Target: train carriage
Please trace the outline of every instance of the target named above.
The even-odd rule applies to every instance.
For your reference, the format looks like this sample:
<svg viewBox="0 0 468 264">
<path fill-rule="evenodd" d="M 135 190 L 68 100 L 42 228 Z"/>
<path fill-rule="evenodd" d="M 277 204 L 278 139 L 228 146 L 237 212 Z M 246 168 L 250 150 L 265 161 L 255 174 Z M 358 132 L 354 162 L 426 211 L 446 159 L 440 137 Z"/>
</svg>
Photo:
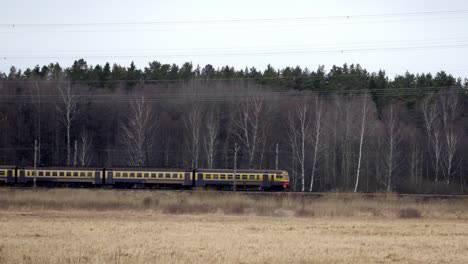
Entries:
<svg viewBox="0 0 468 264">
<path fill-rule="evenodd" d="M 289 188 L 289 180 L 287 171 L 273 170 L 237 170 L 235 176 L 233 170 L 200 169 L 195 171 L 195 185 L 198 187 L 215 187 L 219 189 L 223 189 L 232 188 L 235 184 L 238 189 L 251 189 L 274 190 L 283 190 Z"/>
<path fill-rule="evenodd" d="M 4 184 L 15 183 L 16 181 L 16 168 L 14 167 L 4 166 L 0 166 L 0 183 Z"/>
<path fill-rule="evenodd" d="M 172 187 L 192 187 L 192 174 L 190 170 L 186 170 L 147 168 L 112 168 L 110 169 L 106 169 L 104 175 L 104 182 L 106 185 L 127 186 L 138 186 L 136 185 L 145 186 Z"/>
<path fill-rule="evenodd" d="M 48 183 L 50 184 L 81 185 L 79 186 L 88 185 L 98 185 L 102 184 L 102 170 L 98 169 L 84 168 L 71 168 L 49 167 L 40 167 L 36 168 L 30 167 L 24 168 L 18 168 L 18 177 L 17 182 L 24 184 L 32 184 L 36 181 L 36 184 L 44 184 Z"/>
</svg>

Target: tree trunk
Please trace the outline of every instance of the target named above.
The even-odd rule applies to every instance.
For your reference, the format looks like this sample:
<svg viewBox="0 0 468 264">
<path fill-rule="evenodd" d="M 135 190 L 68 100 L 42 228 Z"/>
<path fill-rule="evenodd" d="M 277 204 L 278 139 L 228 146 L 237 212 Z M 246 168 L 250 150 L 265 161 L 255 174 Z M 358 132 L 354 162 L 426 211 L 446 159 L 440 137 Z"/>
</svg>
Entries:
<svg viewBox="0 0 468 264">
<path fill-rule="evenodd" d="M 364 136 L 365 125 L 367 108 L 367 94 L 364 99 L 363 115 L 362 119 L 361 128 L 360 140 L 359 151 L 358 161 L 357 168 L 356 182 L 355 183 L 354 192 L 357 192 L 360 176 L 360 172 L 362 155 L 362 151 Z"/>
</svg>

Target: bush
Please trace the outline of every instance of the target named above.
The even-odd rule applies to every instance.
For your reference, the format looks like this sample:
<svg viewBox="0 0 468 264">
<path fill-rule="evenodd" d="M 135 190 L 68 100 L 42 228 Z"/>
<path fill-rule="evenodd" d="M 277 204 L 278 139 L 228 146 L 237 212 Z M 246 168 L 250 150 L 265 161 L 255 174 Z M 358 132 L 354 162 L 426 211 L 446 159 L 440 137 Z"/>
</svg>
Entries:
<svg viewBox="0 0 468 264">
<path fill-rule="evenodd" d="M 407 208 L 403 209 L 400 209 L 399 213 L 399 217 L 402 218 L 406 219 L 413 218 L 420 218 L 421 216 L 421 212 L 419 210 L 412 208 Z"/>
<path fill-rule="evenodd" d="M 234 202 L 230 202 L 226 203 L 226 205 L 224 209 L 226 215 L 227 214 L 238 214 L 236 215 L 244 214 L 246 205 L 245 203 L 238 201 L 232 201 Z"/>
<path fill-rule="evenodd" d="M 306 209 L 303 207 L 300 208 L 295 211 L 295 216 L 300 217 L 312 217 L 316 214 L 311 210 Z"/>
</svg>

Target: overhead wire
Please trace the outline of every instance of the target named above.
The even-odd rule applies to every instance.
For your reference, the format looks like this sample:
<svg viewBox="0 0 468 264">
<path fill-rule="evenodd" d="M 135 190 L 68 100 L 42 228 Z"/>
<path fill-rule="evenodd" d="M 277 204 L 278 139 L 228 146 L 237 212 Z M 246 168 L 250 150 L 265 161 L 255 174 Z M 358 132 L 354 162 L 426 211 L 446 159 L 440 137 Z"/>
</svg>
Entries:
<svg viewBox="0 0 468 264">
<path fill-rule="evenodd" d="M 328 16 L 314 16 L 294 17 L 272 18 L 255 18 L 233 19 L 194 20 L 152 21 L 120 22 L 93 22 L 71 23 L 4 23 L 0 24 L 0 27 L 65 27 L 88 26 L 112 26 L 135 25 L 139 26 L 144 25 L 171 24 L 199 24 L 222 23 L 235 23 L 258 22 L 268 22 L 277 21 L 281 22 L 288 21 L 319 20 L 342 19 L 348 20 L 357 19 L 363 19 L 389 17 L 408 17 L 421 16 L 448 15 L 450 16 L 455 15 L 468 14 L 468 10 L 459 9 L 457 10 L 423 11 L 419 12 L 403 12 L 387 13 L 365 14 L 340 15 Z"/>
<path fill-rule="evenodd" d="M 317 50 L 295 50 L 285 51 L 241 52 L 211 53 L 166 54 L 162 53 L 156 54 L 147 54 L 143 55 L 139 54 L 133 55 L 118 55 L 114 54 L 102 55 L 87 55 L 86 58 L 140 58 L 157 57 L 161 58 L 182 57 L 203 57 L 207 56 L 211 57 L 226 56 L 253 56 L 276 55 L 298 55 L 309 54 L 346 53 L 374 52 L 389 51 L 407 51 L 416 50 L 435 49 L 458 48 L 468 48 L 468 43 L 462 43 L 464 44 L 442 45 L 414 46 L 400 47 L 388 47 L 341 49 Z M 12 59 L 76 59 L 76 56 L 22 56 L 12 56 L 0 55 L 3 60 Z"/>
</svg>

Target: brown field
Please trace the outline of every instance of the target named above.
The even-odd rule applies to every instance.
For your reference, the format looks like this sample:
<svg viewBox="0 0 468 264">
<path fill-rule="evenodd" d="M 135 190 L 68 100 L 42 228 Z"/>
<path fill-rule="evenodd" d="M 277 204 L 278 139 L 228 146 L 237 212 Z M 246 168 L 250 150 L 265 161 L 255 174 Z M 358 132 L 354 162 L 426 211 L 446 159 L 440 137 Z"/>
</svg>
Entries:
<svg viewBox="0 0 468 264">
<path fill-rule="evenodd" d="M 361 195 L 330 194 L 319 198 L 304 198 L 291 195 L 253 195 L 226 193 L 196 192 L 130 191 L 62 189 L 44 190 L 18 190 L 0 189 L 0 263 L 247 263 L 468 263 L 468 198 L 421 199 L 384 195 L 368 198 Z"/>
</svg>

